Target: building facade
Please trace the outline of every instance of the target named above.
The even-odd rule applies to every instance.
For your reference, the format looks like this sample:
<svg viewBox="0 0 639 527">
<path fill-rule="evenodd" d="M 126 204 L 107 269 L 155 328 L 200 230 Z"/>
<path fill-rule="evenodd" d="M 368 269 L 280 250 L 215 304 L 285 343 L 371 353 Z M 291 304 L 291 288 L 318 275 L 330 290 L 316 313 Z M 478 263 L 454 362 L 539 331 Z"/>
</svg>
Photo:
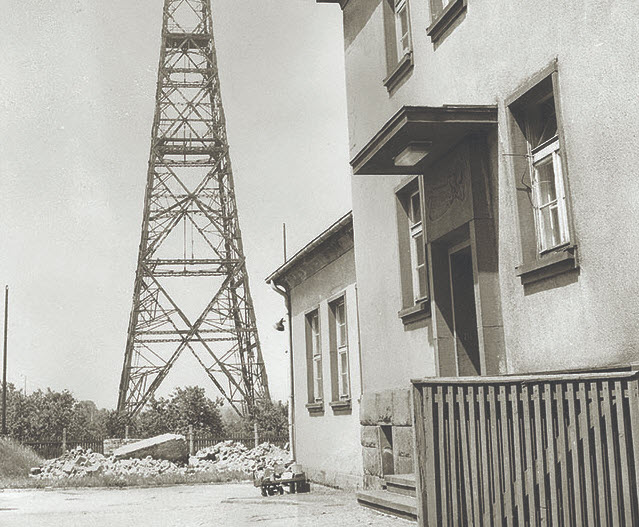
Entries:
<svg viewBox="0 0 639 527">
<path fill-rule="evenodd" d="M 384 475 L 409 471 L 408 457 L 392 452 L 393 463 L 384 462 L 384 450 L 404 449 L 401 402 L 413 379 L 471 377 L 628 368 L 639 361 L 639 286 L 633 277 L 639 270 L 639 206 L 639 178 L 635 176 L 639 83 L 639 50 L 634 41 L 639 29 L 639 3 L 633 0 L 603 4 L 599 2 L 514 2 L 506 0 L 317 0 L 340 5 L 343 15 L 354 226 L 364 390 L 360 415 L 366 486 L 382 486 Z"/>
<path fill-rule="evenodd" d="M 312 481 L 341 488 L 360 488 L 362 481 L 362 458 L 360 449 L 359 404 L 361 393 L 360 354 L 353 235 L 352 213 L 348 213 L 304 247 L 266 279 L 286 295 L 290 316 L 294 394 L 294 437 L 296 458 Z"/>
</svg>

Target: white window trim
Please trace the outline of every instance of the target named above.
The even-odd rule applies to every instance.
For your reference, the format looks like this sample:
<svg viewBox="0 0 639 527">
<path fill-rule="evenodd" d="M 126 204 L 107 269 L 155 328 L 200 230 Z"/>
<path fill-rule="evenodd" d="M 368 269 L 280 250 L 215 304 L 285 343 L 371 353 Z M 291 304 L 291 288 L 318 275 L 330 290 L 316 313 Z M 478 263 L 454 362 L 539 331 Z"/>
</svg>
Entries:
<svg viewBox="0 0 639 527">
<path fill-rule="evenodd" d="M 397 53 L 397 58 L 399 62 L 408 54 L 412 51 L 412 43 L 411 28 L 410 13 L 408 5 L 408 0 L 395 0 L 394 8 L 395 24 L 395 30 Z M 406 48 L 401 44 L 404 36 L 401 32 L 401 20 L 400 13 L 402 10 L 406 10 L 406 18 L 407 22 L 406 33 L 407 43 Z"/>
<path fill-rule="evenodd" d="M 342 400 L 350 398 L 349 358 L 348 335 L 348 328 L 345 297 L 343 297 L 335 301 L 334 305 L 335 321 L 335 340 L 337 351 L 337 371 L 338 393 L 340 399 Z M 342 306 L 343 314 L 343 321 L 338 318 L 340 304 Z M 340 341 L 341 332 L 339 328 L 344 327 L 344 342 Z"/>
<path fill-rule="evenodd" d="M 420 191 L 416 190 L 409 195 L 408 200 L 408 214 L 410 237 L 410 250 L 411 270 L 413 293 L 413 301 L 417 302 L 425 298 L 425 292 L 420 291 L 420 272 L 424 274 L 424 282 L 426 279 L 426 269 L 425 246 L 423 234 L 423 211 L 421 205 L 421 198 Z M 420 221 L 413 222 L 414 214 L 413 204 L 415 195 L 418 199 L 420 204 Z M 419 264 L 418 253 L 419 249 L 424 251 L 422 264 Z M 418 247 L 418 240 L 421 235 L 421 245 L 425 247 Z"/>
<path fill-rule="evenodd" d="M 556 136 L 530 151 L 530 166 L 533 184 L 535 217 L 538 253 L 542 254 L 556 249 L 569 243 L 568 214 L 567 215 L 566 197 L 560 149 L 559 135 Z M 537 175 L 537 166 L 550 158 L 552 159 L 556 199 L 542 204 L 540 186 Z M 546 225 L 543 219 L 543 209 L 557 207 L 557 214 L 560 224 L 556 226 L 558 242 L 551 246 L 545 246 L 546 234 Z"/>
<path fill-rule="evenodd" d="M 311 345 L 311 352 L 313 364 L 313 398 L 314 402 L 322 402 L 323 400 L 322 358 L 321 349 L 321 339 L 319 315 L 319 310 L 312 312 L 309 316 L 310 321 Z M 315 320 L 315 328 L 313 323 Z"/>
</svg>

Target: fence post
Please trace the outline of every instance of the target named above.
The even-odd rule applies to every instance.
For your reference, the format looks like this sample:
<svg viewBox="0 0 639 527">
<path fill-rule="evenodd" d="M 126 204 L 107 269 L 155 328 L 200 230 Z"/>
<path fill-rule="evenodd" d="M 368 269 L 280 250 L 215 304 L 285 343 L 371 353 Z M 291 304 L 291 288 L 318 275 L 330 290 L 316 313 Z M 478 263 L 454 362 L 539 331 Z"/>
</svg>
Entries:
<svg viewBox="0 0 639 527">
<path fill-rule="evenodd" d="M 189 455 L 193 456 L 194 454 L 195 456 L 194 443 L 194 437 L 193 426 L 189 425 L 188 435 L 189 447 Z"/>
<path fill-rule="evenodd" d="M 257 447 L 259 443 L 259 440 L 258 427 L 257 423 L 254 423 L 254 446 Z"/>
<path fill-rule="evenodd" d="M 129 439 L 129 425 L 125 425 L 125 439 Z"/>
<path fill-rule="evenodd" d="M 62 437 L 62 449 L 63 453 L 67 451 L 67 428 L 65 427 L 63 428 Z"/>
</svg>

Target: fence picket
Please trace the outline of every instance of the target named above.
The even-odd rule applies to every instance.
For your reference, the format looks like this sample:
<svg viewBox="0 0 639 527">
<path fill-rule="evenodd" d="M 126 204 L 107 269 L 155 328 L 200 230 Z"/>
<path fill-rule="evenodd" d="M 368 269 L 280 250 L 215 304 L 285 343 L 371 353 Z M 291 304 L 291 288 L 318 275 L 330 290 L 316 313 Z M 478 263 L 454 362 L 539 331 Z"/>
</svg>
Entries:
<svg viewBox="0 0 639 527">
<path fill-rule="evenodd" d="M 596 461 L 596 481 L 601 482 L 606 481 L 606 475 L 603 457 L 603 447 L 601 431 L 601 424 L 600 401 L 597 383 L 591 382 L 589 385 L 591 418 L 594 435 L 594 453 Z M 606 504 L 607 485 L 602 485 L 600 482 L 596 487 L 598 498 L 599 521 L 598 525 L 602 527 L 607 527 L 608 523 L 608 510 Z"/>
<path fill-rule="evenodd" d="M 525 447 L 524 447 L 526 463 L 526 493 L 528 497 L 528 515 L 530 519 L 530 525 L 537 526 L 539 519 L 539 510 L 536 503 L 535 482 L 535 474 L 536 468 L 534 460 L 533 439 L 534 430 L 532 426 L 531 409 L 531 405 L 532 399 L 529 386 L 525 384 L 522 388 L 522 403 L 524 423 Z"/>
<path fill-rule="evenodd" d="M 592 460 L 592 451 L 590 447 L 589 406 L 585 383 L 580 382 L 578 388 L 578 398 L 580 405 L 579 421 L 580 421 L 579 431 L 583 444 L 583 464 L 585 471 L 585 475 L 584 479 L 585 485 L 585 493 L 587 517 L 588 517 L 587 525 L 596 525 L 595 512 L 595 499 L 593 489 Z"/>
<path fill-rule="evenodd" d="M 621 475 L 623 499 L 623 505 L 625 525 L 628 527 L 632 526 L 632 502 L 630 488 L 627 482 L 629 482 L 629 471 L 628 466 L 631 461 L 628 457 L 628 446 L 626 438 L 627 422 L 624 410 L 624 384 L 617 380 L 614 385 L 615 406 L 617 417 L 618 434 L 620 455 L 619 460 L 621 471 Z"/>
<path fill-rule="evenodd" d="M 522 446 L 520 422 L 519 401 L 519 395 L 516 384 L 510 387 L 510 399 L 512 407 L 513 437 L 513 452 L 515 480 L 513 484 L 515 487 L 515 504 L 516 508 L 515 513 L 515 525 L 523 525 L 526 517 L 524 510 L 525 490 L 525 484 L 522 471 Z"/>
<path fill-rule="evenodd" d="M 615 451 L 615 442 L 619 439 L 614 437 L 614 425 L 612 421 L 612 410 L 610 394 L 610 388 L 609 383 L 605 382 L 601 384 L 602 400 L 602 414 L 605 425 L 603 433 L 607 447 L 607 460 L 609 479 L 609 488 L 611 523 L 614 527 L 620 525 L 618 496 L 617 489 L 617 472 L 616 468 L 617 462 Z"/>
<path fill-rule="evenodd" d="M 532 376 L 528 382 L 522 377 L 489 378 L 485 377 L 414 381 L 416 389 L 434 394 L 424 415 L 431 415 L 438 434 L 433 439 L 434 449 L 416 448 L 417 463 L 421 465 L 424 452 L 430 454 L 428 473 L 432 474 L 432 493 L 428 496 L 428 525 L 511 525 L 580 527 L 584 525 L 639 525 L 639 497 L 637 493 L 639 473 L 639 371 L 588 374 Z M 427 426 L 427 419 L 422 419 L 422 426 Z"/>
<path fill-rule="evenodd" d="M 481 385 L 477 388 L 478 394 L 479 420 L 481 458 L 482 486 L 481 492 L 482 500 L 482 516 L 484 525 L 491 525 L 490 519 L 492 512 L 492 502 L 490 488 L 491 483 L 490 466 L 488 456 L 488 439 L 487 426 L 488 420 L 486 416 L 486 398 L 485 387 Z"/>
</svg>

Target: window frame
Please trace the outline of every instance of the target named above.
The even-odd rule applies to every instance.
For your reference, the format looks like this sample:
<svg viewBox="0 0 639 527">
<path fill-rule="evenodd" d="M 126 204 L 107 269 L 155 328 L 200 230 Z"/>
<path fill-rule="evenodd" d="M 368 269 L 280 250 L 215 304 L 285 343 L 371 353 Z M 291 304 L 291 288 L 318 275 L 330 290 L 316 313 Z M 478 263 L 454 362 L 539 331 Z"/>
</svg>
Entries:
<svg viewBox="0 0 639 527">
<path fill-rule="evenodd" d="M 307 378 L 308 405 L 306 405 L 309 411 L 318 410 L 322 410 L 324 401 L 323 392 L 323 373 L 322 369 L 323 365 L 322 356 L 320 311 L 319 306 L 305 313 L 306 338 Z"/>
<path fill-rule="evenodd" d="M 415 304 L 424 300 L 427 296 L 426 248 L 423 225 L 422 191 L 418 188 L 409 195 L 408 200 L 408 218 L 410 239 L 411 270 L 413 299 Z M 415 220 L 415 209 L 414 211 L 415 197 L 419 207 L 419 220 Z M 418 241 L 421 237 L 421 243 Z"/>
<path fill-rule="evenodd" d="M 515 183 L 516 203 L 521 254 L 521 264 L 515 269 L 524 286 L 528 284 L 578 268 L 577 248 L 570 195 L 565 137 L 562 125 L 561 104 L 559 93 L 558 69 L 556 60 L 525 83 L 504 101 L 508 116 L 510 151 L 503 154 L 509 161 Z M 536 169 L 548 156 L 552 156 L 553 172 L 559 217 L 559 240 L 549 246 L 543 242 L 544 224 L 538 205 L 541 200 L 540 188 L 537 180 Z M 552 98 L 557 128 L 554 135 L 533 147 L 535 133 L 532 125 L 535 114 L 539 115 L 540 105 Z"/>
<path fill-rule="evenodd" d="M 428 261 L 427 239 L 424 219 L 425 207 L 423 184 L 423 176 L 419 175 L 412 178 L 395 189 L 397 205 L 397 222 L 402 305 L 398 315 L 405 325 L 430 315 L 430 275 Z M 415 196 L 420 207 L 420 219 L 416 221 L 414 210 Z M 421 261 L 418 253 L 419 249 L 423 251 Z M 420 288 L 420 279 L 423 284 L 423 289 Z M 423 274 L 420 277 L 420 269 Z"/>
<path fill-rule="evenodd" d="M 412 52 L 412 41 L 410 15 L 408 0 L 394 0 L 394 8 L 393 8 L 395 20 L 395 31 L 397 59 L 397 63 L 401 62 L 404 56 Z M 402 33 L 402 18 L 401 13 L 403 10 L 406 14 L 406 26 L 405 33 Z M 406 46 L 403 45 L 404 36 L 407 41 Z"/>
<path fill-rule="evenodd" d="M 383 0 L 383 6 L 387 77 L 382 81 L 391 95 L 394 91 L 413 69 L 413 45 L 410 0 Z M 399 28 L 401 27 L 401 17 L 397 15 L 402 11 L 406 11 L 406 29 L 407 47 L 403 46 Z"/>
<path fill-rule="evenodd" d="M 539 255 L 556 250 L 569 243 L 568 216 L 567 212 L 565 187 L 563 175 L 563 164 L 560 153 L 561 149 L 558 133 L 546 142 L 534 148 L 528 142 L 529 150 L 529 159 L 533 193 L 533 204 L 535 216 L 537 236 L 537 246 Z M 538 167 L 548 163 L 548 160 L 552 165 L 552 172 L 555 198 L 542 203 L 541 184 Z M 558 224 L 556 230 L 558 241 L 552 245 L 546 244 L 547 236 L 546 225 L 543 210 L 547 208 L 552 210 L 553 206 L 557 211 Z M 551 225 L 553 235 L 556 231 Z"/>
<path fill-rule="evenodd" d="M 349 357 L 348 328 L 345 297 L 343 295 L 332 303 L 332 307 L 335 319 L 336 350 L 337 354 L 337 367 L 338 395 L 340 400 L 350 399 L 351 389 L 349 371 Z M 341 314 L 342 320 L 338 315 L 340 311 L 341 306 Z M 342 342 L 342 335 L 344 340 Z"/>
<path fill-rule="evenodd" d="M 430 24 L 426 31 L 432 42 L 434 43 L 441 39 L 456 21 L 467 9 L 467 0 L 429 0 Z"/>
</svg>

